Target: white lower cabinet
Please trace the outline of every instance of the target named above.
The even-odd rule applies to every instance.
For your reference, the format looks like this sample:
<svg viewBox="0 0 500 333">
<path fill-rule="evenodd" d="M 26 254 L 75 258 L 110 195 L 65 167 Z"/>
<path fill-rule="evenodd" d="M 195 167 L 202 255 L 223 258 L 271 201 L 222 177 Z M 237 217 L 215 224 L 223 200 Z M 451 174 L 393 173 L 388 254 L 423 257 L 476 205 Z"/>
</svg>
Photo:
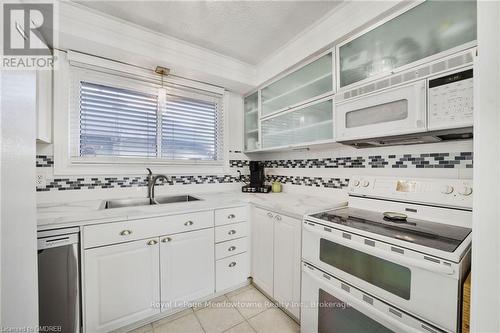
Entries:
<svg viewBox="0 0 500 333">
<path fill-rule="evenodd" d="M 270 296 L 274 298 L 279 304 L 298 319 L 300 318 L 301 251 L 301 221 L 297 219 L 255 207 L 252 222 L 252 278 L 256 285 Z"/>
<path fill-rule="evenodd" d="M 293 218 L 282 215 L 275 215 L 274 234 L 274 298 L 286 309 L 297 318 L 300 318 L 301 255 L 301 221 Z"/>
<path fill-rule="evenodd" d="M 85 321 L 85 332 L 90 333 L 107 332 L 146 318 L 160 312 L 159 308 L 152 305 L 159 303 L 160 289 L 160 279 L 159 265 L 160 247 L 158 238 L 152 238 L 86 250 L 84 254 L 84 268 L 85 272 L 84 285 Z"/>
<path fill-rule="evenodd" d="M 266 293 L 271 296 L 273 295 L 274 275 L 274 260 L 273 256 L 274 248 L 274 226 L 273 213 L 256 207 L 253 211 L 252 224 L 251 228 L 252 232 L 252 247 L 251 245 L 252 253 L 252 274 L 253 282 L 259 286 Z"/>
<path fill-rule="evenodd" d="M 246 282 L 250 274 L 248 246 L 248 224 L 245 220 L 248 206 L 198 212 L 162 217 L 85 226 L 83 232 L 83 253 L 82 268 L 84 333 L 101 333 L 114 331 L 142 320 L 157 319 L 161 311 L 167 314 L 174 309 L 189 306 L 189 303 L 205 298 L 217 292 L 235 287 Z M 217 228 L 214 229 L 214 215 L 218 219 Z"/>
<path fill-rule="evenodd" d="M 224 259 L 218 260 L 216 263 L 216 272 L 217 278 L 216 291 L 223 291 L 246 281 L 249 275 L 248 262 L 248 253 L 241 253 L 241 254 L 232 256 Z"/>
<path fill-rule="evenodd" d="M 224 292 L 229 289 L 247 282 L 250 274 L 249 255 L 247 251 L 248 245 L 248 225 L 247 218 L 248 206 L 244 206 L 215 210 L 215 242 L 216 292 Z"/>
<path fill-rule="evenodd" d="M 188 302 L 213 294 L 215 290 L 214 281 L 215 277 L 214 266 L 214 229 L 210 228 L 202 230 L 160 237 L 161 298 L 162 306 L 162 311 L 167 311 L 177 307 L 186 307 Z"/>
</svg>

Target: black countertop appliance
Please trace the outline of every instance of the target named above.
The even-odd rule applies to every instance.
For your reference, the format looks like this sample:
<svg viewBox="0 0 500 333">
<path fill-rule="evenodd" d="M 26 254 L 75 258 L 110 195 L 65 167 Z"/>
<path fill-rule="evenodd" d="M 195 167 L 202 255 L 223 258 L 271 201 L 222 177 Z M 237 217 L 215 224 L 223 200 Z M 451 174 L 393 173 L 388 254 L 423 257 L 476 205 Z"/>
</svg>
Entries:
<svg viewBox="0 0 500 333">
<path fill-rule="evenodd" d="M 272 190 L 270 185 L 265 185 L 265 179 L 264 164 L 259 161 L 249 161 L 250 177 L 250 183 L 242 187 L 242 192 L 263 193 L 268 193 Z"/>
</svg>

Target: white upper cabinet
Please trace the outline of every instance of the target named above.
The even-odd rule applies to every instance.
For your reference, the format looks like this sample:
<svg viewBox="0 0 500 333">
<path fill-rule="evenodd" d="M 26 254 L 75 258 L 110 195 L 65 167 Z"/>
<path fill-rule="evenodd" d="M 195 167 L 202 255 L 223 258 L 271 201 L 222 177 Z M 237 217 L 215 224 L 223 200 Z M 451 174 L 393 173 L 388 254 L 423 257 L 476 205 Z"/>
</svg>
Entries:
<svg viewBox="0 0 500 333">
<path fill-rule="evenodd" d="M 379 78 L 390 73 L 394 70 L 421 61 L 429 60 L 434 56 L 439 56 L 470 47 L 475 44 L 477 27 L 476 20 L 476 1 L 464 0 L 466 1 L 426 1 L 389 20 L 382 21 L 373 28 L 337 46 L 339 89 L 362 81 Z"/>
<path fill-rule="evenodd" d="M 306 144 L 323 143 L 327 141 L 333 141 L 333 108 L 332 97 L 334 90 L 333 51 L 329 51 L 317 56 L 299 68 L 253 93 L 245 98 L 244 150 L 248 152 L 269 149 L 287 148 L 291 146 L 301 146 Z"/>
<path fill-rule="evenodd" d="M 332 51 L 316 59 L 295 71 L 272 83 L 261 90 L 261 117 L 265 117 L 276 113 L 310 101 L 314 99 L 333 92 L 333 68 Z"/>
<path fill-rule="evenodd" d="M 284 147 L 296 145 L 301 145 L 309 143 L 318 142 L 333 141 L 333 107 L 332 96 L 318 101 L 313 102 L 297 108 L 289 112 L 285 112 L 262 121 L 262 148 L 269 148 Z"/>
<path fill-rule="evenodd" d="M 259 107 L 258 98 L 259 93 L 258 91 L 244 98 L 244 151 L 250 151 L 258 149 L 260 147 L 259 142 L 259 120 L 258 105 Z"/>
</svg>

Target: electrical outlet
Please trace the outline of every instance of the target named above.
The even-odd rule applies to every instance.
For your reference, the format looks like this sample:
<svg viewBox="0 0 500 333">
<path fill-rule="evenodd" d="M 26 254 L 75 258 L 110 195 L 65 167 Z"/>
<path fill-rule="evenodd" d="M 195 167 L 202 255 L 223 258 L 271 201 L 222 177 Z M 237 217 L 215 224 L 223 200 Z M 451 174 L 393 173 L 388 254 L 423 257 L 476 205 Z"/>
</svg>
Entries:
<svg viewBox="0 0 500 333">
<path fill-rule="evenodd" d="M 37 173 L 36 178 L 36 186 L 38 187 L 42 187 L 46 185 L 46 175 L 43 173 Z"/>
</svg>

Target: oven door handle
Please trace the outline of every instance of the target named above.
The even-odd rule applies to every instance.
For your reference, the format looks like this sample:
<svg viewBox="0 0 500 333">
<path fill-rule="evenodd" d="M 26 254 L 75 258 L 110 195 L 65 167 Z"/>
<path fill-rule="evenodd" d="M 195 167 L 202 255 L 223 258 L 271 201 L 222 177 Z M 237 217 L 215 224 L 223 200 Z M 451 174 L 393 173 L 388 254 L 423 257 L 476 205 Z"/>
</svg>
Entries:
<svg viewBox="0 0 500 333">
<path fill-rule="evenodd" d="M 350 293 L 339 288 L 333 285 L 330 281 L 325 278 L 316 276 L 315 274 L 307 270 L 303 270 L 304 275 L 305 274 L 321 287 L 322 285 L 326 292 L 335 294 L 332 296 L 337 296 L 342 295 L 345 300 L 340 300 L 343 302 L 353 307 L 358 311 L 362 312 L 366 315 L 368 314 L 371 319 L 376 318 L 382 319 L 384 322 L 389 323 L 397 328 L 402 331 L 409 333 L 416 333 L 421 332 L 394 318 L 379 310 L 373 306 L 368 305 L 353 297 Z"/>
<path fill-rule="evenodd" d="M 448 275 L 455 275 L 455 269 L 451 267 L 446 267 L 439 264 L 432 264 L 408 257 L 401 254 L 394 254 L 371 246 L 361 245 L 356 242 L 339 237 L 330 232 L 326 232 L 318 227 L 312 226 L 306 223 L 303 228 L 313 233 L 322 235 L 338 244 L 346 246 L 365 253 L 377 256 L 387 260 L 407 266 L 418 268 L 436 273 Z"/>
</svg>

